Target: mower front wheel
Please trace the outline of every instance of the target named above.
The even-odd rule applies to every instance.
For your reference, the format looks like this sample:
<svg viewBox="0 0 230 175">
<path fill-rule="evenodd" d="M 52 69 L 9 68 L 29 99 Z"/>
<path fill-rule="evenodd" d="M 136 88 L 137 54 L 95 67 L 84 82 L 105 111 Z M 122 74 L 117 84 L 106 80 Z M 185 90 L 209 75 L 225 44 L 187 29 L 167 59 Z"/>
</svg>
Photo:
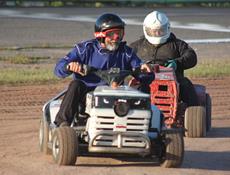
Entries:
<svg viewBox="0 0 230 175">
<path fill-rule="evenodd" d="M 180 167 L 183 161 L 184 153 L 184 140 L 183 135 L 181 129 L 171 129 L 164 131 L 164 136 L 162 141 L 163 145 L 163 149 L 161 160 L 161 167 L 169 168 L 173 168 Z"/>
<path fill-rule="evenodd" d="M 76 133 L 74 129 L 70 127 L 61 127 L 55 129 L 52 139 L 52 152 L 54 161 L 59 165 L 74 165 L 77 159 L 78 146 L 78 142 Z"/>
</svg>

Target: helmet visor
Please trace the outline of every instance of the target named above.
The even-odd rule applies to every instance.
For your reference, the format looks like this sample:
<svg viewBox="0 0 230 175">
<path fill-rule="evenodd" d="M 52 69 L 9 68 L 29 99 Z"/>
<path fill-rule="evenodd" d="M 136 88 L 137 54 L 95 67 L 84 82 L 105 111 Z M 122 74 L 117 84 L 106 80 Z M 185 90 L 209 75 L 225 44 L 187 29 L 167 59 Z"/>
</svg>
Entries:
<svg viewBox="0 0 230 175">
<path fill-rule="evenodd" d="M 110 38 L 108 39 L 119 41 L 117 40 L 122 40 L 124 35 L 124 30 L 122 29 L 113 29 L 105 31 L 105 37 Z"/>
<path fill-rule="evenodd" d="M 168 24 L 164 25 L 158 28 L 153 28 L 145 26 L 144 29 L 147 35 L 151 37 L 160 37 L 165 36 L 168 32 L 168 25 L 166 25 Z"/>
<path fill-rule="evenodd" d="M 120 41 L 123 39 L 124 33 L 124 29 L 109 29 L 111 30 L 107 30 L 103 32 L 95 32 L 96 39 L 97 38 L 101 38 L 99 37 L 106 38 L 107 38 L 111 40 Z"/>
</svg>

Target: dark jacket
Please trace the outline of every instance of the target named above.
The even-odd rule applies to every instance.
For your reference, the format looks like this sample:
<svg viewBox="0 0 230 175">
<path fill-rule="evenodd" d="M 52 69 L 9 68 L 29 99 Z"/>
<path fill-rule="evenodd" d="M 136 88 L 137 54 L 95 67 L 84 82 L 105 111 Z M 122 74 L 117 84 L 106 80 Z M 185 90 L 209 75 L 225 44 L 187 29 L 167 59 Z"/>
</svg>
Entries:
<svg viewBox="0 0 230 175">
<path fill-rule="evenodd" d="M 151 61 L 152 64 L 161 64 L 163 67 L 167 60 L 171 60 L 172 59 L 176 60 L 177 65 L 176 74 L 178 80 L 183 77 L 184 77 L 184 70 L 187 69 L 191 68 L 195 66 L 197 62 L 197 57 L 195 52 L 186 42 L 179 39 L 172 33 L 171 34 L 166 43 L 156 46 L 155 46 L 147 41 L 143 35 L 139 40 L 138 40 L 130 44 L 130 47 L 132 47 L 139 57 L 145 61 Z"/>
</svg>

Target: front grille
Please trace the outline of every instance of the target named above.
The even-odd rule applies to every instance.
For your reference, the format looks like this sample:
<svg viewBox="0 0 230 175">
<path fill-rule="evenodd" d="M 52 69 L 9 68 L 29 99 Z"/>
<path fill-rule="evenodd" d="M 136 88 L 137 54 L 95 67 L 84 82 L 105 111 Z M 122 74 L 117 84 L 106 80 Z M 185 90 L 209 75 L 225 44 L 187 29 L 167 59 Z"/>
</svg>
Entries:
<svg viewBox="0 0 230 175">
<path fill-rule="evenodd" d="M 97 116 L 95 128 L 97 131 L 101 131 L 105 130 L 108 131 L 108 130 L 112 131 L 113 130 L 114 122 L 114 118 L 116 117 L 112 116 Z"/>
<path fill-rule="evenodd" d="M 125 127 L 127 132 L 128 131 L 139 132 L 144 133 L 148 131 L 149 123 L 150 118 L 132 117 L 124 117 L 119 121 L 122 121 L 121 126 Z M 95 129 L 98 130 L 102 131 L 103 130 L 114 130 L 115 128 L 118 123 L 117 122 L 116 117 L 107 116 L 109 117 L 103 116 L 97 116 L 96 122 L 96 126 Z"/>
<path fill-rule="evenodd" d="M 124 116 L 126 117 L 110 116 L 95 116 L 94 121 L 94 127 L 93 127 L 91 132 L 97 134 L 97 132 L 105 131 L 114 132 L 124 133 L 128 132 L 133 133 L 140 133 L 146 135 L 147 135 L 149 126 L 150 118 L 150 113 L 146 112 L 145 113 L 138 111 L 140 112 L 135 112 L 139 115 L 127 115 L 130 117 Z M 117 147 L 118 145 L 118 140 L 117 135 L 101 135 L 96 138 L 96 139 L 93 144 L 96 146 L 108 146 Z M 122 146 L 125 147 L 141 147 L 141 148 L 146 146 L 146 142 L 142 137 L 138 136 L 122 136 Z"/>
<path fill-rule="evenodd" d="M 113 147 L 118 147 L 119 143 L 118 144 L 118 139 L 117 135 L 113 135 L 109 136 L 105 135 L 99 135 L 95 141 L 94 141 L 93 145 L 96 146 Z M 144 148 L 146 146 L 146 142 L 143 138 L 139 137 L 131 136 L 122 136 L 122 144 L 121 144 L 123 148 L 128 147 L 135 147 Z"/>
</svg>

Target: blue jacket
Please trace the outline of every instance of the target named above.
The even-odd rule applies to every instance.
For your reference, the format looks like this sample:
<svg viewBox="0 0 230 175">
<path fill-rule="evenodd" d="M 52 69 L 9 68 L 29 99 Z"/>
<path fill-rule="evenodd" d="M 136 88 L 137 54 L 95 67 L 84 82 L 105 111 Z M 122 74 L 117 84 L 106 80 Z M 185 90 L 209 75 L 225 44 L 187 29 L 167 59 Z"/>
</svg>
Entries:
<svg viewBox="0 0 230 175">
<path fill-rule="evenodd" d="M 85 41 L 75 45 L 75 46 L 65 57 L 60 59 L 57 63 L 54 71 L 55 75 L 61 78 L 65 78 L 71 74 L 66 68 L 67 64 L 71 62 L 78 62 L 100 70 L 108 70 L 113 67 L 119 68 L 122 70 L 130 70 L 141 66 L 142 62 L 133 51 L 131 48 L 126 45 L 126 42 L 122 42 L 117 50 L 113 52 L 107 50 L 102 48 L 100 44 L 95 38 L 91 40 Z M 104 85 L 107 83 L 96 75 L 92 73 L 85 76 L 81 76 L 81 75 L 77 73 L 73 73 L 73 78 L 83 81 L 88 87 L 95 87 L 99 85 Z"/>
</svg>

